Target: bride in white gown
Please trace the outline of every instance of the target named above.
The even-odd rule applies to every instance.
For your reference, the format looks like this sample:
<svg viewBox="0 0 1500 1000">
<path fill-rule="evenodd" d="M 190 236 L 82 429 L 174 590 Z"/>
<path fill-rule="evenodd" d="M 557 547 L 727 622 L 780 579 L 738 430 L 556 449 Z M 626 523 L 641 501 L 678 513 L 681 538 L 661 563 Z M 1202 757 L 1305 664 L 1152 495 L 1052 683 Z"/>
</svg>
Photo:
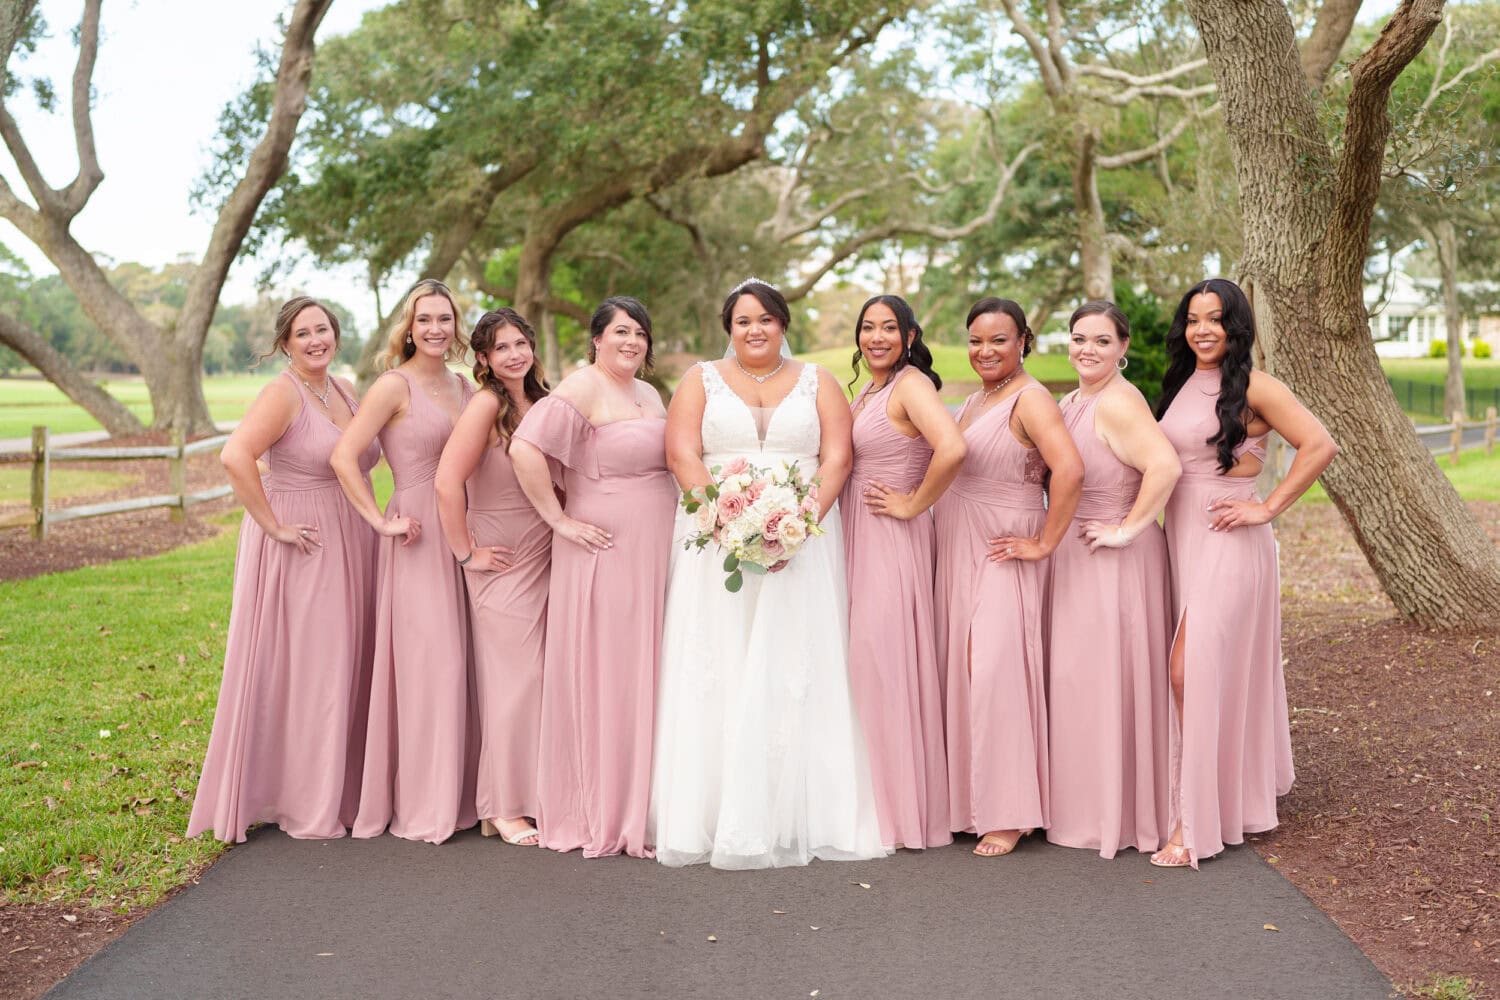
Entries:
<svg viewBox="0 0 1500 1000">
<path fill-rule="evenodd" d="M 821 477 L 825 535 L 809 540 L 780 573 L 745 576 L 742 590 L 731 594 L 724 586 L 723 555 L 711 545 L 702 550 L 682 548 L 692 520 L 680 510 L 674 532 L 663 638 L 648 836 L 661 863 L 675 866 L 707 862 L 715 867 L 737 869 L 802 865 L 814 858 L 856 859 L 884 857 L 863 739 L 855 716 L 847 676 L 847 599 L 840 518 L 830 508 L 851 468 L 850 409 L 834 377 L 816 366 L 791 360 L 781 352 L 789 311 L 780 292 L 753 278 L 732 291 L 721 316 L 732 346 L 724 361 L 700 363 L 685 375 L 670 406 L 667 430 L 668 465 L 685 490 L 710 483 L 709 468 L 739 457 L 766 469 L 794 460 L 807 474 Z"/>
</svg>

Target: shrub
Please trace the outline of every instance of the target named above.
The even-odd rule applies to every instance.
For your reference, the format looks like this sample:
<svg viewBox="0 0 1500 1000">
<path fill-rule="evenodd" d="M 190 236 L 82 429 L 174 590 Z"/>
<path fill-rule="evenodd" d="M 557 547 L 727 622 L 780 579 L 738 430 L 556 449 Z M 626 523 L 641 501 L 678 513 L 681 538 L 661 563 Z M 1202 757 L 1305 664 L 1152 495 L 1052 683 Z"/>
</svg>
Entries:
<svg viewBox="0 0 1500 1000">
<path fill-rule="evenodd" d="M 1492 349 L 1489 341 L 1479 340 L 1475 340 L 1473 347 L 1473 355 L 1475 359 L 1489 359 L 1492 355 Z"/>
<path fill-rule="evenodd" d="M 1434 340 L 1430 343 L 1429 350 L 1429 358 L 1445 358 L 1447 355 L 1447 344 L 1446 340 Z"/>
</svg>

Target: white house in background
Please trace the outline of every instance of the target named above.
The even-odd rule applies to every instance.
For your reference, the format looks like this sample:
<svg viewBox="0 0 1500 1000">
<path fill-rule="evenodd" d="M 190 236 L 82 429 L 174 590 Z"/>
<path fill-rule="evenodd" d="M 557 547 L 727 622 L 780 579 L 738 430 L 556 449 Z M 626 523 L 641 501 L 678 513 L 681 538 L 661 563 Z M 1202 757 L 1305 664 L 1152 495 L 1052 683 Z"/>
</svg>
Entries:
<svg viewBox="0 0 1500 1000">
<path fill-rule="evenodd" d="M 1447 325 L 1441 300 L 1440 285 L 1438 279 L 1413 277 L 1402 271 L 1395 271 L 1385 286 L 1378 284 L 1365 285 L 1364 296 L 1365 304 L 1370 313 L 1370 328 L 1378 356 L 1396 358 L 1428 357 L 1433 341 L 1447 341 Z M 1500 312 L 1465 315 L 1461 333 L 1467 354 L 1471 354 L 1475 339 L 1488 341 L 1494 347 L 1500 347 Z"/>
</svg>

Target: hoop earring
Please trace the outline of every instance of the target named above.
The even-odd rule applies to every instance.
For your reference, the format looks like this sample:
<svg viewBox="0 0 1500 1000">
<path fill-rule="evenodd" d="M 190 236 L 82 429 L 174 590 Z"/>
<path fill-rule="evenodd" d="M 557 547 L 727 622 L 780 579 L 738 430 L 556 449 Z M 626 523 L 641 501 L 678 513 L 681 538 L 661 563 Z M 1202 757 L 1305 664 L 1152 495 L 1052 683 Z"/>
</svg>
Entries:
<svg viewBox="0 0 1500 1000">
<path fill-rule="evenodd" d="M 1117 363 L 1117 369 L 1122 372 L 1128 368 L 1129 360 L 1127 357 L 1122 356 Z"/>
</svg>

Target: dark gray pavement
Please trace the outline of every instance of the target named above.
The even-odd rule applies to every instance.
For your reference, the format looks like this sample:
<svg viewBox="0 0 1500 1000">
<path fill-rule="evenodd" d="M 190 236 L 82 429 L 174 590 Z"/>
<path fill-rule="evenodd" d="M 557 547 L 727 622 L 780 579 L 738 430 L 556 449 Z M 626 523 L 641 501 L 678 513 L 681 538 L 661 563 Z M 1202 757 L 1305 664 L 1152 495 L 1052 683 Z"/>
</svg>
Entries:
<svg viewBox="0 0 1500 1000">
<path fill-rule="evenodd" d="M 503 844 L 466 833 L 439 847 L 395 840 L 298 842 L 270 829 L 255 834 L 185 891 L 142 920 L 47 994 L 49 1000 L 280 997 L 354 998 L 798 998 L 880 1000 L 884 998 L 1303 998 L 1372 1000 L 1393 995 L 1387 980 L 1319 910 L 1249 849 L 1232 849 L 1197 872 L 1157 870 L 1132 851 L 1111 861 L 1029 840 L 1009 859 L 972 858 L 970 837 L 953 847 L 865 863 L 816 863 L 806 868 L 763 872 L 678 871 L 628 857 L 596 860 Z"/>
</svg>

